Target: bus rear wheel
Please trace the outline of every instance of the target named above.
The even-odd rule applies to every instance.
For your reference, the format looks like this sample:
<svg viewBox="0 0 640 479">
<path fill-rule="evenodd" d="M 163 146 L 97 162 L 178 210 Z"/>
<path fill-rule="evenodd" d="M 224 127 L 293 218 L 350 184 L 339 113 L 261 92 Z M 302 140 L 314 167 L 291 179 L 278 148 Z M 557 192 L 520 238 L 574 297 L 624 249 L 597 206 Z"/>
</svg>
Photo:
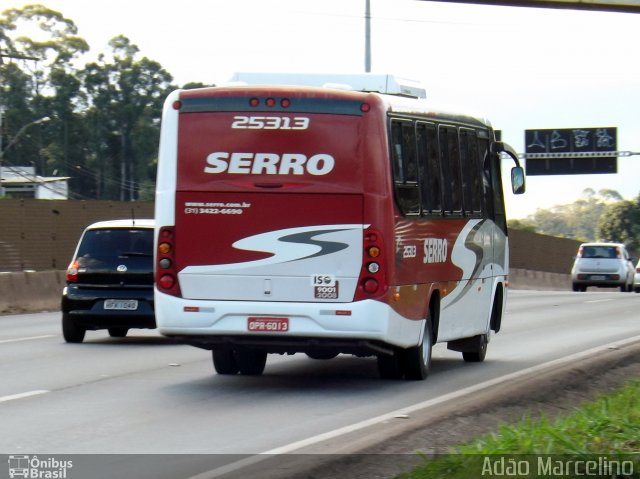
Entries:
<svg viewBox="0 0 640 479">
<path fill-rule="evenodd" d="M 402 358 L 405 379 L 412 380 L 423 380 L 427 378 L 431 365 L 431 360 L 433 344 L 432 327 L 430 318 L 427 318 L 421 344 L 403 351 Z"/>
<path fill-rule="evenodd" d="M 233 350 L 213 350 L 212 353 L 213 364 L 216 372 L 222 375 L 234 375 L 238 373 L 239 369 L 235 354 Z"/>
<path fill-rule="evenodd" d="M 382 379 L 402 379 L 404 373 L 401 360 L 400 352 L 398 351 L 393 354 L 381 354 L 377 356 L 378 373 Z"/>
<path fill-rule="evenodd" d="M 240 350 L 235 353 L 238 368 L 241 374 L 246 375 L 261 375 L 265 369 L 267 353 L 265 351 L 255 350 Z"/>
</svg>

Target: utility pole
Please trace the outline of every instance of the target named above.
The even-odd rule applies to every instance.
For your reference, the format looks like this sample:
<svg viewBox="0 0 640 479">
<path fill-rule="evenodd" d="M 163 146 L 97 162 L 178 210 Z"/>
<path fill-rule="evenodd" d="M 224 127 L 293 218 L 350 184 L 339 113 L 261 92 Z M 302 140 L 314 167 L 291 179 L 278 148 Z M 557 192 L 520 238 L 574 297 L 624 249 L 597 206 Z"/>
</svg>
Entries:
<svg viewBox="0 0 640 479">
<path fill-rule="evenodd" d="M 365 72 L 371 72 L 371 19 L 370 0 L 366 0 L 365 11 Z"/>
</svg>

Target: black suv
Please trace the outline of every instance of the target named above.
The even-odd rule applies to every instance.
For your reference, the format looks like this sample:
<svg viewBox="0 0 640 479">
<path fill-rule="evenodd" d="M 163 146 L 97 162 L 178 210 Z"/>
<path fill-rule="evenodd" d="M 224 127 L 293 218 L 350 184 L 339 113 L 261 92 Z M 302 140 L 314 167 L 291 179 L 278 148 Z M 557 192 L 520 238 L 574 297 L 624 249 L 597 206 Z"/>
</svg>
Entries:
<svg viewBox="0 0 640 479">
<path fill-rule="evenodd" d="M 72 260 L 67 270 L 66 279 L 67 285 L 64 289 L 61 302 L 63 335 L 66 342 L 77 343 L 83 342 L 86 330 L 107 329 L 111 337 L 125 337 L 130 328 L 155 328 L 153 254 L 154 220 L 115 220 L 95 223 L 87 227 L 81 237 Z"/>
</svg>

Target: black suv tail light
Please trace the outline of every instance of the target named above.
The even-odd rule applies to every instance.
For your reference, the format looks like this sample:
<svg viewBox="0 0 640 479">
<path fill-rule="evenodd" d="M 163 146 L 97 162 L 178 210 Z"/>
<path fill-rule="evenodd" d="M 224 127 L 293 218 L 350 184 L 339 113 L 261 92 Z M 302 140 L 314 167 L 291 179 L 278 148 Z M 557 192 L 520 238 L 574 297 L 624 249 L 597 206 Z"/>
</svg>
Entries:
<svg viewBox="0 0 640 479">
<path fill-rule="evenodd" d="M 66 281 L 69 283 L 74 283 L 78 281 L 78 272 L 79 264 L 78 260 L 73 260 L 69 265 L 66 272 Z"/>
</svg>

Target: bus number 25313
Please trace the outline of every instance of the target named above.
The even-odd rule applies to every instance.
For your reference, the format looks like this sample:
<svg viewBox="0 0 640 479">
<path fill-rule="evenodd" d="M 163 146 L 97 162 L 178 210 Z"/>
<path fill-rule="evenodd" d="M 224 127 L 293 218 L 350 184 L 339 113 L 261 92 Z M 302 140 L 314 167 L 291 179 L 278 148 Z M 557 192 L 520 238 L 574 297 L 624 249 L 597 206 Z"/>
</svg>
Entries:
<svg viewBox="0 0 640 479">
<path fill-rule="evenodd" d="M 311 120 L 307 117 L 293 117 L 293 118 L 285 116 L 235 116 L 231 126 L 232 129 L 263 129 L 304 130 L 308 129 Z"/>
</svg>

